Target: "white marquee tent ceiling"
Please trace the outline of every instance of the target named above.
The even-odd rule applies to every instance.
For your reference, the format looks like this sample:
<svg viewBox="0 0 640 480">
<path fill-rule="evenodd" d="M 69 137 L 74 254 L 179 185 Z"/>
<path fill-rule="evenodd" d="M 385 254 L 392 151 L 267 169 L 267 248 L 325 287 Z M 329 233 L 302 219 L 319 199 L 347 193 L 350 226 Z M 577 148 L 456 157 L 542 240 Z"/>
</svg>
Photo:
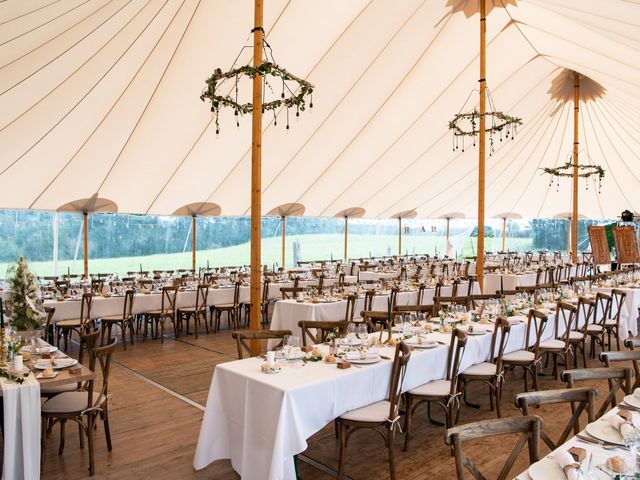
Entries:
<svg viewBox="0 0 640 480">
<path fill-rule="evenodd" d="M 188 203 L 210 202 L 220 205 L 223 216 L 250 213 L 250 119 L 244 118 L 237 129 L 233 112 L 221 116 L 221 134 L 216 136 L 212 114 L 198 96 L 214 67 L 229 67 L 248 38 L 252 20 L 252 0 L 6 0 L 0 3 L 0 208 L 55 209 L 76 199 L 96 196 L 114 201 L 119 212 L 170 214 Z M 285 203 L 302 203 L 306 215 L 333 216 L 346 209 L 363 208 L 367 217 L 388 217 L 414 209 L 420 218 L 435 218 L 452 211 L 476 218 L 477 149 L 453 152 L 448 123 L 478 83 L 478 0 L 268 0 L 265 6 L 265 29 L 278 63 L 316 85 L 313 109 L 292 120 L 291 130 L 265 116 L 263 147 L 263 214 Z M 572 148 L 571 76 L 565 70 L 576 70 L 587 77 L 580 117 L 581 161 L 599 163 L 607 171 L 602 191 L 581 181 L 580 213 L 592 217 L 614 217 L 625 208 L 640 211 L 640 123 L 640 3 L 629 0 L 489 0 L 487 81 L 497 108 L 524 120 L 516 140 L 497 144 L 495 154 L 487 159 L 487 217 L 510 211 L 526 217 L 549 217 L 571 209 L 570 179 L 561 180 L 559 191 L 538 168 L 564 164 Z M 240 61 L 248 62 L 251 51 L 245 50 Z"/>
</svg>

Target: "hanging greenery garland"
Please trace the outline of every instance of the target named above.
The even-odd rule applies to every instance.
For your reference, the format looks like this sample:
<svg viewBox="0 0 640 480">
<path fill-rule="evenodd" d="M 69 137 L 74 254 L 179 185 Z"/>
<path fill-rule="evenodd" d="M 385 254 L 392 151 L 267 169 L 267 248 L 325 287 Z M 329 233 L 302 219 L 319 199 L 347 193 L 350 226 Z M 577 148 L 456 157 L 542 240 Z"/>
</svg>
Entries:
<svg viewBox="0 0 640 480">
<path fill-rule="evenodd" d="M 486 90 L 489 110 L 482 115 L 475 107 L 472 111 L 463 112 L 464 109 L 475 90 L 471 92 L 460 112 L 454 115 L 453 119 L 449 121 L 448 127 L 453 133 L 453 151 L 460 149 L 464 152 L 465 146 L 465 137 L 472 137 L 474 147 L 476 143 L 476 136 L 479 135 L 479 127 L 480 119 L 483 115 L 485 119 L 485 132 L 489 138 L 489 153 L 490 157 L 494 152 L 494 136 L 499 135 L 499 140 L 503 141 L 503 135 L 508 139 L 513 140 L 517 132 L 517 127 L 522 125 L 522 119 L 514 116 L 508 115 L 496 109 L 488 86 Z"/>
<path fill-rule="evenodd" d="M 598 193 L 601 193 L 602 181 L 605 175 L 605 171 L 600 165 L 586 164 L 578 164 L 577 167 L 579 172 L 577 176 L 587 179 L 593 176 L 598 176 Z M 551 186 L 553 182 L 553 178 L 556 177 L 557 189 L 559 189 L 559 177 L 573 177 L 574 175 L 573 170 L 574 166 L 570 161 L 561 166 L 552 168 L 548 167 L 542 169 L 544 173 L 548 174 L 550 177 L 549 186 Z M 588 190 L 588 182 L 586 187 Z"/>
<path fill-rule="evenodd" d="M 292 74 L 277 64 L 273 58 L 270 45 L 263 39 L 263 49 L 267 59 L 257 67 L 246 65 L 234 68 L 236 64 L 228 71 L 224 72 L 219 68 L 215 69 L 213 74 L 206 80 L 206 87 L 200 96 L 200 100 L 211 102 L 211 112 L 215 113 L 216 133 L 220 133 L 219 120 L 219 114 L 222 107 L 232 108 L 236 117 L 252 113 L 253 109 L 253 102 L 242 102 L 239 98 L 239 85 L 243 76 L 252 79 L 258 76 L 262 77 L 264 86 L 263 93 L 262 113 L 272 110 L 274 118 L 274 124 L 277 125 L 277 109 L 286 108 L 287 120 L 286 129 L 289 129 L 289 109 L 296 108 L 296 116 L 306 110 L 307 102 L 309 96 L 309 108 L 313 108 L 313 93 L 314 85 Z M 282 90 L 279 97 L 269 101 L 265 101 L 267 90 L 274 92 L 271 82 L 275 79 L 282 84 Z M 234 80 L 234 86 L 229 93 L 220 93 L 221 87 L 226 80 Z M 235 120 L 238 127 L 239 121 Z"/>
</svg>

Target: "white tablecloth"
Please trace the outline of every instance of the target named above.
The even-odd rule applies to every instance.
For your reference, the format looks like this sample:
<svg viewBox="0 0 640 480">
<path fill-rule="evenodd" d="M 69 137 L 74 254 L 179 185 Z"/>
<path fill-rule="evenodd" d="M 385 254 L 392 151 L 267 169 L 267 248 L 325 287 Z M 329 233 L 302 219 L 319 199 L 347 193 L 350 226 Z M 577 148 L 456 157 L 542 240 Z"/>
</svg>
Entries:
<svg viewBox="0 0 640 480">
<path fill-rule="evenodd" d="M 96 296 L 93 300 L 91 314 L 92 319 L 112 315 L 121 315 L 123 311 L 124 297 L 104 297 Z M 45 300 L 44 305 L 56 308 L 52 321 L 55 323 L 60 320 L 79 318 L 81 305 L 81 300 L 67 300 L 63 301 L 51 300 Z M 161 308 L 162 293 L 140 294 L 135 294 L 132 310 L 133 314 L 139 314 L 149 310 Z M 234 290 L 233 286 L 228 287 L 212 288 L 208 292 L 207 305 L 213 305 L 233 302 Z M 177 308 L 194 306 L 196 302 L 196 290 L 178 292 L 176 302 Z M 275 299 L 280 297 L 280 287 L 291 286 L 291 283 L 271 283 L 269 289 L 269 298 Z M 240 291 L 240 302 L 249 302 L 250 286 L 241 286 Z"/>
<path fill-rule="evenodd" d="M 399 277 L 399 272 L 379 272 L 367 270 L 368 271 L 363 271 L 359 272 L 359 281 L 376 281 L 382 279 L 393 279 Z"/>
<path fill-rule="evenodd" d="M 340 370 L 333 365 L 321 363 L 309 363 L 303 367 L 284 367 L 281 373 L 274 375 L 260 373 L 261 358 L 251 358 L 218 365 L 214 371 L 194 461 L 194 469 L 201 469 L 217 459 L 230 458 L 234 469 L 246 480 L 263 479 L 295 479 L 293 456 L 306 450 L 308 438 L 336 418 L 348 411 L 382 400 L 387 396 L 392 362 L 387 360 L 360 368 Z M 428 350 L 415 350 L 409 363 L 403 385 L 404 392 L 432 380 L 444 378 L 448 351 L 446 345 Z M 473 364 L 487 360 L 491 342 L 491 334 L 470 337 L 460 366 L 462 370 Z M 512 327 L 506 351 L 514 351 L 524 346 L 525 324 Z M 545 339 L 551 337 L 553 330 L 553 317 L 542 335 Z M 449 342 L 450 334 L 432 334 L 435 339 Z M 393 357 L 393 348 L 381 348 L 381 354 Z"/>
<path fill-rule="evenodd" d="M 4 458 L 2 478 L 6 480 L 15 479 L 36 480 L 40 478 L 40 418 L 41 414 L 40 387 L 38 382 L 32 373 L 20 385 L 3 378 L 0 379 L 0 386 L 2 390 L 4 409 Z"/>
<path fill-rule="evenodd" d="M 484 277 L 484 282 L 483 293 L 490 294 L 494 294 L 501 289 L 501 277 L 504 290 L 514 290 L 518 286 L 532 286 L 536 284 L 536 273 L 516 274 L 488 273 Z"/>
</svg>

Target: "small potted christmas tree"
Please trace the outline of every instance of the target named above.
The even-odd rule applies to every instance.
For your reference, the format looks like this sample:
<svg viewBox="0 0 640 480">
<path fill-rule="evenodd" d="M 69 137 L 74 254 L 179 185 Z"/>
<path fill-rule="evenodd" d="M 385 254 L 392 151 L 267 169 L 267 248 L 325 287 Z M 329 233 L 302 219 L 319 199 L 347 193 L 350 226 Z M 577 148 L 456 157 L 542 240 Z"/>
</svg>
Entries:
<svg viewBox="0 0 640 480">
<path fill-rule="evenodd" d="M 15 265 L 8 269 L 6 281 L 8 285 L 9 289 L 7 301 L 7 310 L 11 317 L 11 326 L 28 337 L 32 337 L 38 335 L 42 327 L 45 314 L 36 277 L 29 269 L 27 263 L 21 256 Z"/>
</svg>

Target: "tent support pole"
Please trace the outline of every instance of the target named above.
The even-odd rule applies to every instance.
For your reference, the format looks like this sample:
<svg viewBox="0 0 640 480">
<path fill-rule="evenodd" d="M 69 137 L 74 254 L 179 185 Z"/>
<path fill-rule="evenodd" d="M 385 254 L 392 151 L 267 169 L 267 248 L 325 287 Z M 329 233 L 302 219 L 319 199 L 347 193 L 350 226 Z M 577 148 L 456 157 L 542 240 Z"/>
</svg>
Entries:
<svg viewBox="0 0 640 480">
<path fill-rule="evenodd" d="M 88 270 L 89 272 L 88 265 L 88 212 L 83 210 L 83 222 L 84 244 L 84 275 L 85 279 L 88 279 Z"/>
<path fill-rule="evenodd" d="M 448 250 L 450 238 L 450 218 L 446 218 L 446 243 L 445 250 L 447 256 L 449 250 Z"/>
<path fill-rule="evenodd" d="M 578 126 L 579 116 L 579 74 L 574 71 L 574 131 L 573 154 L 573 205 L 571 227 L 571 260 L 574 265 L 577 261 L 578 219 L 578 183 L 579 179 L 578 164 L 579 136 L 579 130 Z"/>
<path fill-rule="evenodd" d="M 484 269 L 484 252 L 485 248 L 484 244 L 485 206 L 485 144 L 486 122 L 485 114 L 486 112 L 486 9 L 485 0 L 480 0 L 480 68 L 479 91 L 479 149 L 478 172 L 478 210 L 476 275 L 481 291 L 483 291 Z"/>
<path fill-rule="evenodd" d="M 196 217 L 194 214 L 192 217 L 192 269 L 195 275 L 196 269 Z"/>
<path fill-rule="evenodd" d="M 286 256 L 285 258 L 286 249 L 285 245 L 286 233 L 286 218 L 283 214 L 283 216 L 281 216 L 282 238 L 281 253 L 281 257 L 282 267 L 285 268 L 285 264 Z"/>
<path fill-rule="evenodd" d="M 398 218 L 398 256 L 401 256 L 402 246 L 402 217 Z"/>
<path fill-rule="evenodd" d="M 344 261 L 347 262 L 348 260 L 348 218 L 349 217 L 345 216 L 344 222 Z"/>
<path fill-rule="evenodd" d="M 503 218 L 502 235 L 502 249 L 501 249 L 504 253 L 506 245 L 506 233 L 507 217 Z"/>
<path fill-rule="evenodd" d="M 252 139 L 251 170 L 251 273 L 250 300 L 251 304 L 250 315 L 250 330 L 260 330 L 261 295 L 261 169 L 262 117 L 262 75 L 256 75 L 253 79 Z M 255 0 L 253 40 L 253 66 L 257 69 L 262 63 L 263 41 L 263 0 Z M 251 350 L 254 355 L 260 354 L 260 342 L 255 340 L 251 342 Z"/>
</svg>

